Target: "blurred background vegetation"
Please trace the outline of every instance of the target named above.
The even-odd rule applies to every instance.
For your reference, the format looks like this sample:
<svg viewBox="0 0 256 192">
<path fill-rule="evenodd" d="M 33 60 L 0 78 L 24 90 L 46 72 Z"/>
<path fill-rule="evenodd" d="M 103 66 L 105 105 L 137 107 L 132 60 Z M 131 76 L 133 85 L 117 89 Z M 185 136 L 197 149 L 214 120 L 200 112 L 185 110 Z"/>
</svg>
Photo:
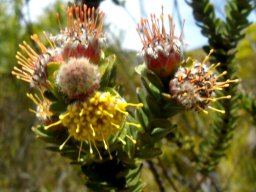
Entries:
<svg viewBox="0 0 256 192">
<path fill-rule="evenodd" d="M 10 73 L 16 62 L 15 57 L 19 43 L 25 40 L 31 44 L 29 36 L 34 33 L 41 34 L 42 30 L 54 33 L 59 31 L 59 24 L 55 13 L 60 13 L 61 20 L 65 20 L 65 12 L 66 4 L 58 0 L 54 1 L 54 5 L 47 8 L 37 22 L 31 22 L 29 16 L 25 18 L 23 10 L 28 4 L 30 0 L 0 0 L 0 89 L 0 191 L 55 191 L 59 192 L 66 191 L 85 191 L 84 185 L 76 169 L 57 154 L 45 150 L 43 143 L 35 138 L 31 128 L 36 122 L 35 117 L 27 110 L 32 104 L 24 94 L 30 91 L 30 87 L 14 78 Z M 225 157 L 221 161 L 217 168 L 204 183 L 201 187 L 201 191 L 218 191 L 251 192 L 256 191 L 256 116 L 247 115 L 252 112 L 250 107 L 246 106 L 237 111 L 239 117 L 239 128 L 234 133 L 233 139 Z M 186 158 L 180 150 L 187 151 L 185 146 L 181 149 L 176 146 L 170 145 L 166 140 L 163 155 L 150 163 L 145 162 L 142 176 L 145 183 L 145 191 L 159 191 L 159 184 L 154 178 L 154 174 L 159 174 L 166 189 L 173 189 L 173 178 L 178 181 L 185 178 L 179 177 L 183 173 L 193 181 L 194 174 L 186 164 Z M 245 95 L 254 100 L 256 95 L 256 23 L 246 29 L 246 36 L 240 41 L 236 58 L 239 76 L 242 80 L 239 87 Z M 117 81 L 121 91 L 127 96 L 127 100 L 135 101 L 136 97 L 135 92 L 136 86 L 140 86 L 138 77 L 134 72 L 133 67 L 139 63 L 136 52 L 121 49 L 121 37 L 116 39 L 106 50 L 117 55 Z M 211 122 L 207 116 L 191 112 L 174 117 L 181 131 L 187 132 L 184 138 L 190 148 L 190 143 L 199 140 L 197 136 L 205 132 L 204 128 Z M 204 52 L 200 49 L 185 53 L 199 60 L 204 57 Z M 118 6 L 124 6 L 123 1 L 112 0 Z M 210 116 L 215 114 L 211 112 Z"/>
</svg>

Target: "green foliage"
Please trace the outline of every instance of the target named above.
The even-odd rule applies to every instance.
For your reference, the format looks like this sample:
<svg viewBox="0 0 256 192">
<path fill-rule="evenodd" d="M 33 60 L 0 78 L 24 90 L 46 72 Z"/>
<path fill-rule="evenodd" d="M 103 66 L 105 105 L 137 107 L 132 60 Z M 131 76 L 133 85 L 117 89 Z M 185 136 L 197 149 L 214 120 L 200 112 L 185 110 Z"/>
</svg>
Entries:
<svg viewBox="0 0 256 192">
<path fill-rule="evenodd" d="M 202 34 L 208 38 L 209 45 L 205 46 L 204 49 L 207 53 L 210 49 L 214 49 L 212 60 L 215 62 L 221 62 L 220 71 L 227 71 L 227 79 L 232 79 L 236 78 L 236 67 L 234 59 L 235 55 L 235 50 L 240 39 L 244 38 L 244 30 L 249 24 L 247 17 L 253 8 L 250 1 L 229 0 L 225 7 L 226 16 L 224 21 L 216 17 L 214 11 L 213 5 L 207 0 L 202 1 L 194 1 L 188 2 L 193 9 L 193 13 L 198 25 L 201 26 Z M 226 113 L 224 115 L 217 117 L 214 124 L 210 130 L 208 135 L 202 143 L 201 149 L 199 156 L 198 168 L 202 173 L 206 174 L 215 169 L 216 165 L 219 163 L 219 159 L 224 156 L 232 138 L 233 132 L 236 126 L 237 116 L 237 112 L 239 109 L 239 103 L 236 86 L 234 84 L 224 91 L 224 95 L 233 95 L 232 99 L 221 103 Z"/>
<path fill-rule="evenodd" d="M 0 66 L 0 85 L 3 89 L 0 94 L 0 149 L 0 167 L 2 171 L 0 175 L 0 187 L 3 191 L 18 190 L 51 191 L 59 190 L 68 191 L 83 191 L 85 183 L 92 191 L 147 191 L 158 190 L 152 180 L 156 181 L 162 191 L 200 191 L 203 182 L 209 191 L 250 191 L 255 188 L 255 147 L 253 142 L 246 138 L 256 130 L 250 123 L 256 124 L 256 105 L 254 93 L 255 88 L 254 83 L 249 83 L 249 79 L 254 79 L 255 67 L 255 51 L 252 46 L 255 41 L 255 25 L 248 28 L 246 38 L 237 46 L 238 42 L 244 37 L 244 30 L 249 24 L 247 17 L 252 9 L 250 1 L 229 0 L 225 9 L 225 18 L 216 18 L 215 13 L 215 8 L 208 0 L 192 1 L 188 3 L 192 6 L 197 23 L 201 28 L 203 33 L 209 40 L 209 44 L 203 48 L 207 52 L 213 48 L 214 52 L 211 61 L 223 63 L 217 70 L 228 72 L 227 79 L 234 79 L 238 76 L 243 79 L 242 85 L 245 91 L 241 93 L 237 90 L 237 86 L 232 86 L 224 91 L 223 95 L 233 95 L 232 99 L 216 104 L 227 112 L 223 115 L 219 114 L 200 115 L 193 113 L 186 113 L 184 108 L 168 96 L 168 82 L 160 78 L 146 68 L 145 64 L 140 65 L 135 69 L 141 78 L 142 88 L 134 89 L 140 85 L 139 78 L 135 75 L 133 68 L 136 61 L 136 52 L 121 51 L 118 44 L 108 48 L 102 58 L 105 63 L 101 64 L 100 69 L 102 78 L 101 85 L 110 91 L 115 92 L 114 88 L 133 102 L 136 94 L 139 102 L 144 104 L 143 108 L 139 108 L 134 114 L 130 113 L 128 121 L 141 124 L 141 128 L 135 128 L 126 124 L 127 131 L 138 142 L 134 144 L 130 139 L 125 138 L 126 146 L 113 138 L 114 145 L 110 145 L 112 160 L 102 144 L 99 148 L 104 160 L 95 160 L 89 152 L 89 145 L 84 143 L 81 155 L 89 161 L 77 163 L 77 159 L 80 143 L 72 139 L 68 141 L 63 149 L 58 149 L 68 136 L 68 132 L 56 129 L 46 130 L 42 127 L 34 126 L 33 130 L 39 138 L 45 142 L 34 142 L 34 138 L 29 129 L 34 123 L 32 115 L 27 113 L 28 101 L 26 97 L 19 97 L 30 89 L 13 80 L 9 74 L 11 69 L 16 62 L 14 58 L 18 45 L 24 38 L 29 39 L 29 35 L 43 30 L 53 32 L 59 29 L 59 25 L 55 18 L 56 10 L 61 14 L 60 18 L 65 18 L 65 10 L 63 5 L 59 3 L 48 9 L 38 23 L 21 25 L 22 18 L 20 9 L 24 1 L 16 1 L 12 4 L 0 3 L 0 20 L 4 24 L 0 29 L 2 36 L 0 48 L 1 61 Z M 61 114 L 67 105 L 64 96 L 54 89 L 44 92 L 44 96 L 53 102 L 50 109 L 57 114 Z M 55 72 L 58 68 L 58 63 L 51 63 L 46 74 L 52 76 L 50 80 L 53 84 Z M 192 55 L 198 59 L 202 54 L 196 50 Z M 70 160 L 66 162 L 59 156 L 55 156 L 56 152 Z M 141 173 L 145 173 L 143 180 L 148 184 L 142 186 Z M 75 174 L 71 167 L 79 170 L 80 178 Z M 6 11 L 8 6 L 13 6 L 12 13 Z M 150 164 L 148 159 L 156 158 Z M 240 70 L 236 69 L 240 61 Z M 46 153 L 45 148 L 51 151 Z"/>
</svg>

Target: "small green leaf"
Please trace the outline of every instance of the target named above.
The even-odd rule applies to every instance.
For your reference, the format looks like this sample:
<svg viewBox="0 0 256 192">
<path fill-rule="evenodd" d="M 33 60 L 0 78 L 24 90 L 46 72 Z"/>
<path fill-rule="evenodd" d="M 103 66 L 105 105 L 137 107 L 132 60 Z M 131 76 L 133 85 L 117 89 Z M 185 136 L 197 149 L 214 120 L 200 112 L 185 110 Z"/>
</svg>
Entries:
<svg viewBox="0 0 256 192">
<path fill-rule="evenodd" d="M 153 140 L 151 136 L 146 132 L 143 133 L 139 132 L 138 135 L 138 139 L 137 139 L 138 141 L 138 145 L 144 146 L 146 144 L 152 144 L 153 142 Z"/>
<path fill-rule="evenodd" d="M 138 151 L 137 151 L 136 155 L 138 158 L 145 159 L 150 159 L 157 156 L 161 155 L 162 153 L 161 149 L 157 148 L 145 148 L 140 150 Z"/>
<path fill-rule="evenodd" d="M 114 55 L 115 54 L 111 55 L 104 59 L 104 60 L 100 65 L 99 70 L 100 68 L 101 80 L 101 87 L 106 87 L 108 86 L 110 82 L 112 77 L 113 77 L 114 68 L 114 64 L 116 60 L 116 56 Z"/>
<path fill-rule="evenodd" d="M 160 140 L 170 133 L 174 131 L 175 126 L 171 126 L 173 127 L 165 128 L 159 128 L 161 127 L 154 128 L 151 134 L 151 138 L 152 137 L 154 141 L 156 141 Z"/>
<path fill-rule="evenodd" d="M 148 117 L 145 113 L 143 109 L 137 109 L 135 112 L 136 119 L 138 119 L 140 124 L 141 124 L 144 129 L 148 129 L 147 128 L 149 125 L 149 121 Z"/>
<path fill-rule="evenodd" d="M 65 110 L 66 112 L 66 104 L 60 101 L 55 101 L 57 102 L 52 103 L 50 107 L 50 112 L 51 110 L 54 114 L 55 113 L 59 114 L 64 112 Z"/>
<path fill-rule="evenodd" d="M 109 72 L 109 70 L 110 72 L 116 60 L 116 56 L 114 54 L 112 55 L 111 55 L 106 58 L 102 61 L 102 64 L 101 62 L 99 68 L 101 76 L 101 77 L 105 75 L 105 73 Z"/>
<path fill-rule="evenodd" d="M 140 88 L 137 88 L 136 90 L 138 101 L 141 103 L 143 103 L 143 111 L 148 115 L 150 115 L 150 111 L 148 106 L 146 97 L 147 97 L 144 90 Z"/>
<path fill-rule="evenodd" d="M 47 68 L 46 71 L 47 69 L 47 74 L 49 81 L 53 84 L 54 84 L 55 78 L 54 76 L 56 71 L 58 70 L 61 64 L 58 62 L 51 62 L 47 64 Z"/>
<path fill-rule="evenodd" d="M 142 80 L 142 82 L 148 93 L 157 99 L 160 99 L 161 97 L 161 92 L 158 87 L 157 87 L 151 83 L 148 79 L 143 77 L 141 80 Z"/>
<path fill-rule="evenodd" d="M 57 101 L 57 99 L 53 93 L 51 91 L 47 90 L 43 93 L 44 97 L 46 97 L 48 100 L 53 101 Z"/>
<path fill-rule="evenodd" d="M 156 87 L 160 90 L 163 90 L 164 88 L 164 86 L 161 80 L 154 72 L 147 70 L 146 73 L 147 71 L 146 75 L 149 81 Z"/>
<path fill-rule="evenodd" d="M 142 64 L 141 64 L 136 67 L 135 68 L 135 73 L 136 71 L 139 75 L 144 76 L 145 76 L 147 68 L 146 69 L 146 64 L 144 63 Z"/>
</svg>

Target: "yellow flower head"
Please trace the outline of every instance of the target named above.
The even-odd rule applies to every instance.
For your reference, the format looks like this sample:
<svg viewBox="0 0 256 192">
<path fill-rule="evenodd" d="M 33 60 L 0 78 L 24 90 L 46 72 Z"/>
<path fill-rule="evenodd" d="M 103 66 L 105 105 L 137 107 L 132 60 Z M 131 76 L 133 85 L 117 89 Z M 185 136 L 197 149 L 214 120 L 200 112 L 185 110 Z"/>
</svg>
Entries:
<svg viewBox="0 0 256 192">
<path fill-rule="evenodd" d="M 119 96 L 114 96 L 107 92 L 95 92 L 97 93 L 86 102 L 79 102 L 72 104 L 68 106 L 67 111 L 59 116 L 59 121 L 49 125 L 45 127 L 47 129 L 56 125 L 61 124 L 68 129 L 69 134 L 68 138 L 59 149 L 63 148 L 67 140 L 72 137 L 76 140 L 81 141 L 81 142 L 85 141 L 89 142 L 90 146 L 93 144 L 97 150 L 96 142 L 103 142 L 105 149 L 109 151 L 108 140 L 109 136 L 115 136 L 118 132 L 120 133 L 122 127 L 128 114 L 129 113 L 125 111 L 128 106 L 141 106 L 141 104 L 133 104 L 127 103 Z M 92 148 L 90 151 L 92 152 Z"/>
</svg>

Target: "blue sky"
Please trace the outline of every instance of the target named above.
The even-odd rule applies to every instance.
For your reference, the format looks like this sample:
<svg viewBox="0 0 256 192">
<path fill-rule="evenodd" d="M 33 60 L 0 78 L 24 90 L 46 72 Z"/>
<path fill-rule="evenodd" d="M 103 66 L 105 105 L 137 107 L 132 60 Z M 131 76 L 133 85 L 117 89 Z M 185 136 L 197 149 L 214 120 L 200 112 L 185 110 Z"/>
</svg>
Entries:
<svg viewBox="0 0 256 192">
<path fill-rule="evenodd" d="M 100 8 L 102 10 L 105 12 L 105 23 L 109 25 L 111 32 L 114 36 L 109 36 L 109 41 L 115 38 L 121 38 L 121 44 L 124 49 L 140 50 L 142 46 L 138 35 L 136 30 L 136 26 L 139 21 L 141 17 L 146 18 L 152 13 L 160 16 L 162 4 L 164 7 L 164 14 L 167 16 L 168 14 L 172 15 L 174 19 L 176 35 L 180 35 L 180 28 L 177 15 L 177 11 L 174 7 L 173 0 L 126 0 L 125 8 L 118 6 L 114 5 L 111 0 L 104 0 Z M 188 45 L 186 45 L 185 49 L 189 50 L 202 47 L 203 45 L 207 43 L 207 39 L 201 35 L 200 30 L 196 25 L 192 13 L 192 9 L 186 4 L 184 0 L 178 0 L 178 3 L 181 16 L 185 21 L 184 34 L 184 42 Z M 42 14 L 45 7 L 49 6 L 55 2 L 55 0 L 46 0 L 42 1 L 34 0 L 30 0 L 30 13 L 34 21 Z M 213 3 L 219 5 L 223 4 L 226 0 L 212 0 Z M 217 11 L 220 13 L 223 12 L 223 6 L 217 6 L 221 8 Z M 255 13 L 251 17 L 254 22 L 256 21 Z M 66 4 L 69 0 L 61 0 Z M 142 6 L 140 6 L 139 2 L 143 2 Z M 169 27 L 167 23 L 166 22 L 166 27 Z M 143 7 L 143 10 L 140 8 Z"/>
</svg>

